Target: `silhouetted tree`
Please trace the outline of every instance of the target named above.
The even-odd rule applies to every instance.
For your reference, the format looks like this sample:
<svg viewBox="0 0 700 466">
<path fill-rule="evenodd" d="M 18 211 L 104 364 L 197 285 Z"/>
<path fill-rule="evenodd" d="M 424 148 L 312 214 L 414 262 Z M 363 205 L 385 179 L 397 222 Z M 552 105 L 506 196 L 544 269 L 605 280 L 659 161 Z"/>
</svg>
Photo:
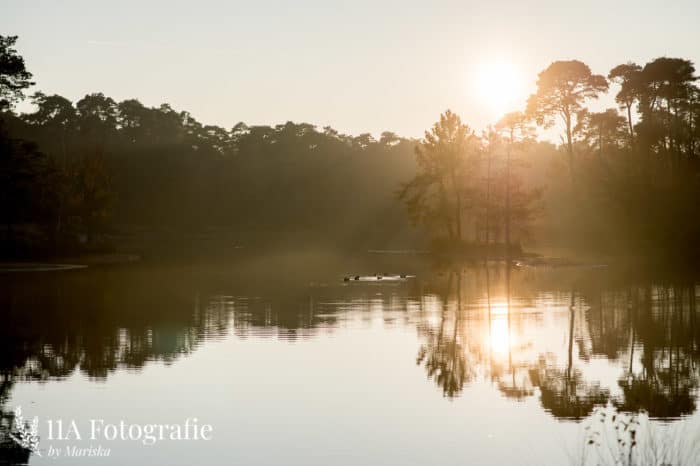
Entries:
<svg viewBox="0 0 700 466">
<path fill-rule="evenodd" d="M 600 160 L 602 161 L 603 154 L 606 150 L 617 149 L 623 145 L 626 137 L 625 130 L 625 118 L 619 115 L 615 109 L 608 109 L 603 112 L 590 112 L 584 109 L 580 111 L 577 117 L 577 124 L 575 128 L 575 132 L 581 135 L 583 141 L 592 146 L 595 150 Z"/>
<path fill-rule="evenodd" d="M 17 40 L 17 36 L 4 36 L 0 35 L 0 113 L 12 108 L 15 103 L 23 97 L 23 91 L 34 84 L 31 80 L 33 75 L 26 69 L 23 57 L 19 55 L 14 47 Z"/>
<path fill-rule="evenodd" d="M 628 63 L 619 65 L 613 68 L 608 75 L 609 80 L 620 85 L 620 89 L 615 98 L 617 103 L 626 111 L 628 128 L 631 145 L 634 145 L 634 133 L 632 117 L 632 109 L 634 104 L 639 98 L 640 73 L 642 68 L 638 65 L 629 61 Z"/>
<path fill-rule="evenodd" d="M 440 116 L 439 122 L 435 123 L 430 131 L 426 131 L 424 138 L 416 148 L 417 163 L 420 171 L 411 181 L 403 185 L 398 197 L 406 203 L 410 215 L 415 223 L 422 223 L 434 228 L 438 225 L 442 226 L 450 239 L 461 240 L 462 234 L 464 203 L 464 195 L 469 178 L 475 176 L 478 169 L 478 155 L 475 137 L 471 129 L 455 114 L 448 110 Z"/>
<path fill-rule="evenodd" d="M 574 167 L 574 154 L 573 145 L 576 114 L 581 110 L 585 101 L 592 98 L 597 98 L 600 94 L 608 89 L 608 84 L 604 76 L 592 74 L 590 69 L 585 63 L 576 60 L 556 61 L 538 75 L 537 90 L 528 100 L 527 111 L 541 126 L 550 127 L 554 124 L 555 118 L 560 118 L 565 130 L 565 142 L 572 182 L 575 182 Z"/>
<path fill-rule="evenodd" d="M 505 170 L 506 171 L 505 182 L 505 236 L 506 250 L 510 253 L 511 237 L 511 192 L 512 188 L 511 175 L 511 161 L 514 144 L 518 141 L 531 136 L 532 132 L 527 120 L 524 114 L 520 112 L 511 112 L 506 115 L 497 123 L 496 128 L 502 131 L 506 134 L 507 142 Z"/>
</svg>

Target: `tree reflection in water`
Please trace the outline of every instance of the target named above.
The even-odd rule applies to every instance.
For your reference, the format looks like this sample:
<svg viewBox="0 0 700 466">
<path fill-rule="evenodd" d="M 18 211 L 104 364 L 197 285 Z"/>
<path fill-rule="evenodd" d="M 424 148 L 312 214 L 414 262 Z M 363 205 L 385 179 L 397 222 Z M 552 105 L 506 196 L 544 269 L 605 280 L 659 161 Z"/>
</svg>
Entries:
<svg viewBox="0 0 700 466">
<path fill-rule="evenodd" d="M 468 353 L 462 345 L 464 333 L 462 328 L 461 295 L 462 272 L 449 272 L 447 284 L 443 292 L 438 328 L 428 325 L 419 325 L 419 331 L 427 341 L 420 347 L 416 362 L 424 366 L 429 378 L 433 378 L 442 389 L 445 396 L 454 397 L 462 391 L 465 382 L 473 380 L 475 376 L 474 369 L 475 364 L 468 363 L 466 359 Z M 448 300 L 453 292 L 453 283 L 456 279 L 457 302 L 451 307 Z"/>
<path fill-rule="evenodd" d="M 612 402 L 620 411 L 635 412 L 646 410 L 652 418 L 672 419 L 695 412 L 698 383 L 697 290 L 694 285 L 641 285 L 637 283 L 606 287 L 606 277 L 587 277 L 551 282 L 549 288 L 538 288 L 538 282 L 555 271 L 512 271 L 502 265 L 491 265 L 449 272 L 446 284 L 436 280 L 434 288 L 442 287 L 432 307 L 441 309 L 438 316 L 426 309 L 418 326 L 423 342 L 419 351 L 418 361 L 449 398 L 459 396 L 464 387 L 482 376 L 492 382 L 504 396 L 520 400 L 538 393 L 543 408 L 559 419 L 580 420 L 591 414 L 594 408 Z M 602 360 L 620 368 L 617 387 L 595 377 L 595 363 Z M 566 342 L 556 345 L 550 344 L 563 334 Z M 511 276 L 516 274 L 515 293 L 511 291 Z"/>
<path fill-rule="evenodd" d="M 416 362 L 447 398 L 467 396 L 470 384 L 487 383 L 511 400 L 538 399 L 543 409 L 559 420 L 581 420 L 608 402 L 622 413 L 647 412 L 651 418 L 674 419 L 694 413 L 697 408 L 699 341 L 697 329 L 697 287 L 693 280 L 660 281 L 622 276 L 603 270 L 511 269 L 499 262 L 423 273 L 417 281 L 399 285 L 310 287 L 307 282 L 261 284 L 254 278 L 223 279 L 216 273 L 175 268 L 96 271 L 45 276 L 40 280 L 10 279 L 0 282 L 0 304 L 4 310 L 0 327 L 0 428 L 5 434 L 13 419 L 6 403 L 13 386 L 26 381 L 53 381 L 78 372 L 97 382 L 106 380 L 112 372 L 122 369 L 137 370 L 154 360 L 168 365 L 191 353 L 211 338 L 313 338 L 321 332 L 331 332 L 354 320 L 370 323 L 380 315 L 383 325 L 417 328 L 419 345 Z M 25 454 L 3 442 L 3 454 Z"/>
</svg>

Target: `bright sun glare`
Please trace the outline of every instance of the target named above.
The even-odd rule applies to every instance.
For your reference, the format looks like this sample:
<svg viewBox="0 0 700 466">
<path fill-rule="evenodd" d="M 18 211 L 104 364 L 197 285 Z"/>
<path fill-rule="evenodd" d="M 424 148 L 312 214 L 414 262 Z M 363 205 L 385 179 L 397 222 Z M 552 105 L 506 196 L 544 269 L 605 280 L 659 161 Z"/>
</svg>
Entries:
<svg viewBox="0 0 700 466">
<path fill-rule="evenodd" d="M 509 330 L 507 318 L 503 316 L 500 316 L 492 319 L 489 337 L 489 343 L 493 353 L 502 355 L 507 354 L 511 346 L 511 336 Z"/>
<path fill-rule="evenodd" d="M 488 110 L 497 118 L 508 112 L 520 109 L 524 106 L 524 86 L 522 74 L 514 64 L 506 61 L 493 61 L 483 63 L 477 67 L 475 79 L 475 91 L 479 99 Z"/>
<path fill-rule="evenodd" d="M 488 332 L 486 336 L 487 344 L 490 346 L 493 356 L 499 356 L 507 355 L 509 350 L 512 346 L 513 335 L 511 333 L 508 318 L 508 307 L 507 303 L 495 302 L 491 304 L 489 316 L 490 322 Z"/>
</svg>

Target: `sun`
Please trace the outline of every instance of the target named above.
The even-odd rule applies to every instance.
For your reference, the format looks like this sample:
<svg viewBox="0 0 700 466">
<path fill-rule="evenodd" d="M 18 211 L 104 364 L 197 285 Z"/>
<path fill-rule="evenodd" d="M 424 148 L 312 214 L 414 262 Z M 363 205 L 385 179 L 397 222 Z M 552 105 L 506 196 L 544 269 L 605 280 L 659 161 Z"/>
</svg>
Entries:
<svg viewBox="0 0 700 466">
<path fill-rule="evenodd" d="M 524 106 L 525 94 L 523 77 L 517 66 L 510 62 L 503 60 L 494 60 L 479 64 L 476 68 L 474 78 L 474 92 L 487 111 L 497 118 L 508 112 L 516 110 Z"/>
</svg>

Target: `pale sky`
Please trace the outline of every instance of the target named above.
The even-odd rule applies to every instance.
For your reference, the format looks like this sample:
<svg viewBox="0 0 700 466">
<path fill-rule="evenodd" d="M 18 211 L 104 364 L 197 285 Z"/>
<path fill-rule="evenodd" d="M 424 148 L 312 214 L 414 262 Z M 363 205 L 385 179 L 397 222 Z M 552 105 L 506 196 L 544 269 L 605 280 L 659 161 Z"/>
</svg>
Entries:
<svg viewBox="0 0 700 466">
<path fill-rule="evenodd" d="M 595 73 L 606 74 L 613 66 L 631 60 L 642 64 L 659 56 L 678 56 L 700 63 L 700 1 L 586 0 L 577 2 L 505 0 L 337 1 L 178 1 L 174 0 L 64 1 L 0 0 L 0 34 L 21 36 L 17 45 L 37 83 L 36 90 L 63 95 L 75 101 L 90 92 L 101 91 L 117 100 L 137 98 L 150 107 L 167 101 L 176 109 L 190 111 L 200 122 L 231 128 L 238 120 L 251 124 L 278 124 L 289 120 L 330 126 L 347 133 L 393 131 L 405 136 L 420 136 L 447 107 L 460 114 L 469 125 L 479 129 L 501 116 L 485 96 L 483 70 L 493 62 L 506 64 L 520 77 L 505 110 L 518 110 L 533 87 L 537 73 L 554 60 L 577 58 L 587 63 Z"/>
</svg>

